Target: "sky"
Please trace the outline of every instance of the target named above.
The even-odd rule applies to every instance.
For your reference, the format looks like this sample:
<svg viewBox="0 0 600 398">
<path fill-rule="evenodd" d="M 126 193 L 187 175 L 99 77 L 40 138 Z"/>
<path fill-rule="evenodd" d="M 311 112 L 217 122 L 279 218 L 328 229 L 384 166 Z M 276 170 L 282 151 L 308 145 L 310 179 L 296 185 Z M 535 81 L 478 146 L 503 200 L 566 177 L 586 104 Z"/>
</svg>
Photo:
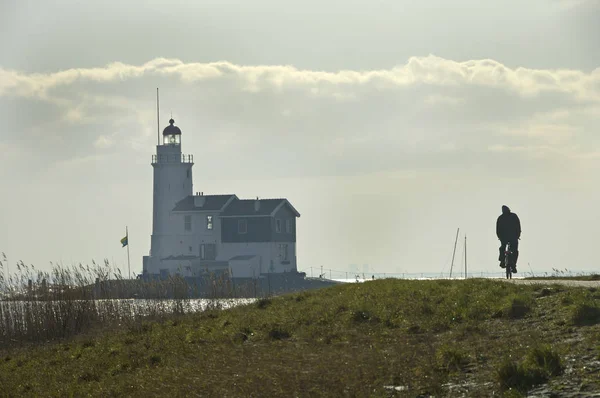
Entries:
<svg viewBox="0 0 600 398">
<path fill-rule="evenodd" d="M 466 235 L 469 270 L 476 272 L 499 272 L 495 222 L 506 203 L 521 218 L 520 270 L 552 273 L 553 268 L 577 272 L 598 270 L 600 143 L 600 0 L 529 0 L 315 1 L 182 1 L 20 1 L 0 0 L 0 181 L 0 248 L 12 264 L 18 260 L 48 271 L 51 262 L 69 265 L 107 259 L 125 269 L 128 251 L 119 244 L 128 226 L 132 272 L 141 272 L 141 259 L 150 249 L 152 202 L 152 158 L 157 140 L 156 87 L 160 87 L 160 129 L 164 129 L 171 114 L 182 131 L 182 152 L 194 155 L 194 190 L 210 194 L 236 194 L 241 198 L 286 197 L 301 214 L 297 227 L 298 268 L 310 272 L 310 267 L 352 271 L 352 264 L 380 273 L 449 272 L 457 227 L 460 231 L 457 257 L 462 257 Z"/>
</svg>

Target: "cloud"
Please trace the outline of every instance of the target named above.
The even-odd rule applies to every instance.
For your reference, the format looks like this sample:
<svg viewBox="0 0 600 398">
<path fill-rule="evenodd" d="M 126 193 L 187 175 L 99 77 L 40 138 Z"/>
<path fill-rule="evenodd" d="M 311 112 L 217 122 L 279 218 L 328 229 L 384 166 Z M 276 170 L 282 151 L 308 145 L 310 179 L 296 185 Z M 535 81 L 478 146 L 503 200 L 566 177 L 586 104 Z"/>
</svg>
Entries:
<svg viewBox="0 0 600 398">
<path fill-rule="evenodd" d="M 30 73 L 0 69 L 0 117 L 6 120 L 5 131 L 14 131 L 0 140 L 37 155 L 39 164 L 88 157 L 106 152 L 135 153 L 141 158 L 153 152 L 157 134 L 154 88 L 161 87 L 161 130 L 171 109 L 183 133 L 184 150 L 195 154 L 199 164 L 224 178 L 262 175 L 269 176 L 340 175 L 397 170 L 453 169 L 468 172 L 492 172 L 508 153 L 515 157 L 509 166 L 518 169 L 534 162 L 544 162 L 544 168 L 552 172 L 551 165 L 566 159 L 591 158 L 596 142 L 595 127 L 600 120 L 600 68 L 592 71 L 510 68 L 495 60 L 454 61 L 430 55 L 426 57 L 412 57 L 404 64 L 389 69 L 324 71 L 300 69 L 289 65 L 238 65 L 228 62 L 188 63 L 175 59 L 157 58 L 138 66 L 118 62 L 95 68 L 65 70 L 52 73 Z M 228 154 L 228 162 L 222 162 L 222 154 Z"/>
<path fill-rule="evenodd" d="M 208 63 L 185 63 L 179 60 L 159 58 L 138 66 L 118 62 L 110 64 L 103 68 L 73 69 L 47 74 L 25 74 L 15 71 L 0 69 L 0 95 L 36 96 L 47 99 L 49 90 L 78 82 L 93 82 L 100 83 L 131 80 L 153 75 L 178 77 L 185 83 L 219 79 L 232 79 L 242 84 L 240 88 L 254 92 L 265 90 L 281 90 L 297 88 L 340 95 L 339 89 L 369 85 L 378 89 L 396 89 L 421 84 L 442 86 L 477 85 L 507 89 L 525 97 L 551 91 L 568 93 L 581 100 L 599 100 L 600 68 L 588 74 L 573 70 L 539 70 L 520 67 L 511 69 L 496 61 L 488 59 L 458 62 L 431 55 L 426 57 L 411 57 L 406 64 L 386 70 L 358 71 L 346 70 L 331 72 L 298 69 L 292 66 L 274 65 L 242 66 L 223 61 Z"/>
<path fill-rule="evenodd" d="M 464 100 L 465 99 L 448 96 L 444 96 L 439 94 L 434 94 L 426 97 L 424 101 L 428 104 L 431 105 L 443 104 L 456 105 L 460 104 L 464 102 Z"/>
<path fill-rule="evenodd" d="M 98 137 L 94 143 L 94 146 L 97 148 L 103 149 L 112 147 L 114 144 L 114 142 L 111 136 L 108 136 L 102 135 Z"/>
</svg>

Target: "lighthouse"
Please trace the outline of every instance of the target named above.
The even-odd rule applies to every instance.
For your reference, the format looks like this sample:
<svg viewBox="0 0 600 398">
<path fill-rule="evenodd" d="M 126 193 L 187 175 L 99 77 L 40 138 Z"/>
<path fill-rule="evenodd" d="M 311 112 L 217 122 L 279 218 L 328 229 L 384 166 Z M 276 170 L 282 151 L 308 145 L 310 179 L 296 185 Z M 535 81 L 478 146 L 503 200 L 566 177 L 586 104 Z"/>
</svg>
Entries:
<svg viewBox="0 0 600 398">
<path fill-rule="evenodd" d="M 192 176 L 193 156 L 182 154 L 182 132 L 171 117 L 168 125 L 163 130 L 156 147 L 156 154 L 152 155 L 153 187 L 152 229 L 149 255 L 143 257 L 143 276 L 150 278 L 166 278 L 170 275 L 179 275 L 183 277 L 196 278 L 206 274 L 220 274 L 238 278 L 260 278 L 267 274 L 288 274 L 297 273 L 296 243 L 296 219 L 301 216 L 286 198 L 242 199 L 231 193 L 207 195 L 202 192 L 194 193 Z"/>
<path fill-rule="evenodd" d="M 170 214 L 176 203 L 183 198 L 192 195 L 193 189 L 192 175 L 193 155 L 186 155 L 182 153 L 182 133 L 179 127 L 175 126 L 175 121 L 171 118 L 168 125 L 162 132 L 162 142 L 156 146 L 156 155 L 152 156 L 153 178 L 153 222 L 150 255 L 155 258 L 165 257 L 171 244 L 172 237 L 177 232 L 172 230 L 172 224 L 169 220 Z"/>
</svg>

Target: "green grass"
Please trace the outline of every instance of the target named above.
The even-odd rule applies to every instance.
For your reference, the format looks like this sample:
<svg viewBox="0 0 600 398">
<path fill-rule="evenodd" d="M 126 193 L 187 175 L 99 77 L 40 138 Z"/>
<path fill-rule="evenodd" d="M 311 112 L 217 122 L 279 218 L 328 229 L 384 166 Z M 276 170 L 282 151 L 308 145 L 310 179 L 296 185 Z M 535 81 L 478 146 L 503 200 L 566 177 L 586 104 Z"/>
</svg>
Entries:
<svg viewBox="0 0 600 398">
<path fill-rule="evenodd" d="M 507 396 L 520 396 L 541 383 L 568 384 L 574 380 L 600 389 L 600 384 L 578 366 L 566 374 L 566 364 L 574 358 L 579 365 L 590 352 L 600 355 L 597 339 L 600 329 L 595 310 L 599 298 L 594 290 L 551 285 L 520 285 L 498 281 L 473 279 L 464 281 L 410 281 L 389 279 L 335 286 L 320 290 L 257 300 L 252 304 L 227 310 L 214 310 L 188 315 L 174 315 L 163 321 L 146 321 L 60 341 L 11 349 L 0 353 L 0 383 L 5 394 L 36 396 L 123 396 L 192 395 L 225 397 L 254 396 L 284 397 L 291 396 L 415 396 L 426 393 L 438 396 L 459 395 L 453 387 L 469 381 L 467 396 L 488 396 L 501 390 Z M 402 391 L 394 391 L 384 386 L 402 386 Z"/>
<path fill-rule="evenodd" d="M 505 358 L 503 362 L 498 369 L 497 380 L 500 386 L 505 390 L 510 389 L 514 389 L 521 393 L 525 393 L 533 386 L 547 382 L 550 378 L 561 375 L 564 369 L 564 366 L 558 353 L 549 345 L 543 346 L 535 346 L 528 351 L 524 359 L 517 363 L 509 358 Z"/>
</svg>

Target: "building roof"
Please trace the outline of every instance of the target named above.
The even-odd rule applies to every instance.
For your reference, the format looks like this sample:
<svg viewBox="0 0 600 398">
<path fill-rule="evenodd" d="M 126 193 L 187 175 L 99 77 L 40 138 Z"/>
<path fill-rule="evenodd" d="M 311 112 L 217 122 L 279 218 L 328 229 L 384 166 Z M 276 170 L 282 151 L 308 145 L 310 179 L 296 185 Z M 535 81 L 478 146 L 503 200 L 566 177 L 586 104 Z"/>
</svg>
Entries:
<svg viewBox="0 0 600 398">
<path fill-rule="evenodd" d="M 227 203 L 237 197 L 236 195 L 232 194 L 227 194 L 225 195 L 190 195 L 176 203 L 176 204 L 172 211 L 218 211 L 222 210 Z M 202 206 L 195 206 L 195 198 L 200 197 L 204 198 L 204 202 Z"/>
<path fill-rule="evenodd" d="M 240 199 L 232 201 L 225 209 L 225 211 L 220 215 L 223 217 L 248 216 L 268 216 L 272 215 L 281 207 L 287 203 L 293 212 L 294 212 L 298 218 L 300 215 L 287 200 L 283 198 L 277 199 L 248 199 L 240 200 Z M 255 204 L 259 204 L 257 209 Z"/>
<path fill-rule="evenodd" d="M 174 125 L 174 120 L 171 118 L 169 121 L 170 125 L 166 127 L 163 131 L 163 135 L 181 135 L 181 129 Z"/>
</svg>

